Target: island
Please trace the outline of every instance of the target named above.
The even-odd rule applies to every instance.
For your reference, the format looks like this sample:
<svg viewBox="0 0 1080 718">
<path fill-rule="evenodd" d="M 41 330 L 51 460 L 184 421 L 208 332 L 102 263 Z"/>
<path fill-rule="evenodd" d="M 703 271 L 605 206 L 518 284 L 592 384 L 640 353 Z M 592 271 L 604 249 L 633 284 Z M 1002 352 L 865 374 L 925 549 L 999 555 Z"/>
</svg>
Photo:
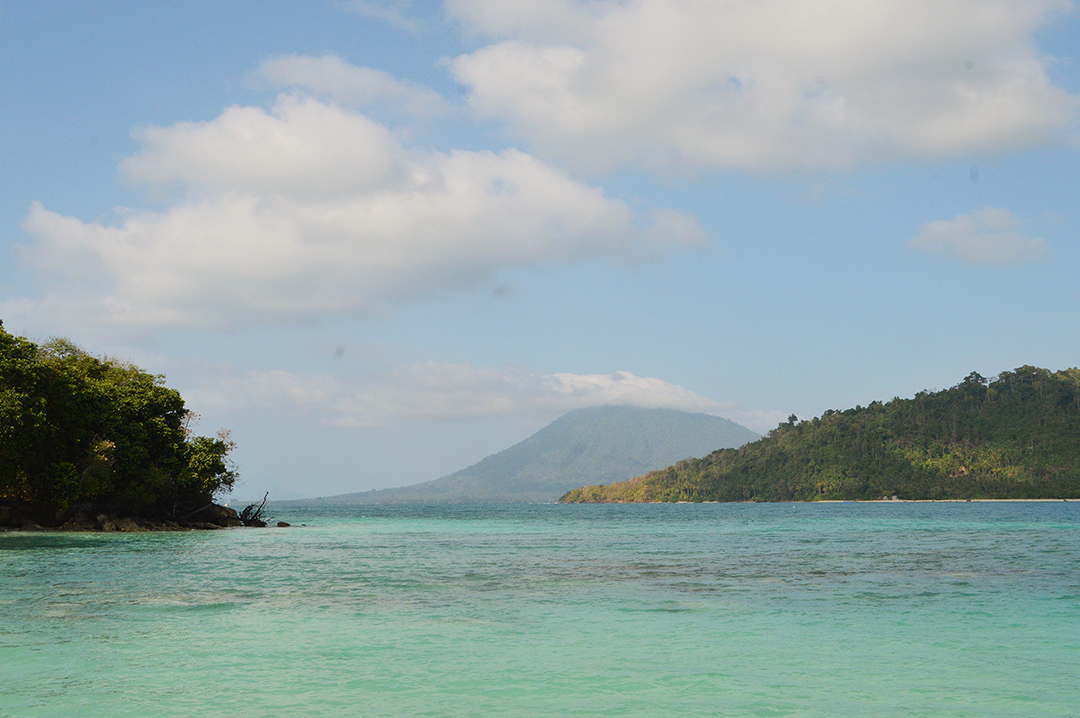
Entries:
<svg viewBox="0 0 1080 718">
<path fill-rule="evenodd" d="M 830 410 L 810 420 L 799 420 L 794 414 L 760 440 L 732 449 L 723 449 L 618 483 L 572 489 L 560 498 L 561 503 L 624 502 L 705 502 L 852 500 L 1080 499 L 1080 368 L 1053 371 L 1026 365 L 989 380 L 974 372 L 952 388 L 839 411 Z"/>
<path fill-rule="evenodd" d="M 195 415 L 187 409 L 179 392 L 164 385 L 164 377 L 150 374 L 126 361 L 90 355 L 66 339 L 53 339 L 39 345 L 7 332 L 0 321 L 0 529 L 131 530 L 213 528 L 242 525 L 254 512 L 243 515 L 214 501 L 233 486 L 238 475 L 228 455 L 235 446 L 225 430 L 212 437 L 193 435 Z"/>
</svg>

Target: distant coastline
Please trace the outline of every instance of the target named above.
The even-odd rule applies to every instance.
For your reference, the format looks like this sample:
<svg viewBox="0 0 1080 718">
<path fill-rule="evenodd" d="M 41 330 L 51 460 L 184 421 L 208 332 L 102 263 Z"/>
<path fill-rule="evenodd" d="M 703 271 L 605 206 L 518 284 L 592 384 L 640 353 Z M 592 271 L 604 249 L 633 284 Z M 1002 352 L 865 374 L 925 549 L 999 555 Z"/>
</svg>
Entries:
<svg viewBox="0 0 1080 718">
<path fill-rule="evenodd" d="M 977 498 L 968 499 L 956 498 L 954 499 L 826 499 L 795 501 L 745 501 L 735 502 L 713 501 L 703 501 L 699 502 L 687 501 L 666 502 L 660 501 L 638 502 L 606 502 L 610 503 L 689 504 L 699 503 L 712 504 L 734 503 L 747 504 L 826 504 L 849 503 L 895 504 L 904 503 L 1010 503 L 1039 502 L 1046 503 L 1080 501 L 1080 499 L 1068 498 Z"/>
<path fill-rule="evenodd" d="M 1044 503 L 1077 501 L 1077 499 L 1063 498 L 980 498 L 962 499 L 875 499 L 865 500 L 861 499 L 849 500 L 823 500 L 800 502 L 801 503 L 1005 503 L 1044 502 Z"/>
<path fill-rule="evenodd" d="M 749 500 L 739 501 L 719 501 L 715 500 L 693 501 L 686 500 L 672 501 L 622 501 L 560 502 L 560 505 L 585 504 L 636 504 L 657 505 L 740 504 L 744 505 L 761 504 L 775 505 L 790 504 L 806 505 L 858 503 L 864 504 L 947 503 L 1045 503 L 1080 502 L 1078 498 L 975 498 L 969 499 L 955 498 L 953 499 L 826 499 L 783 501 Z"/>
</svg>

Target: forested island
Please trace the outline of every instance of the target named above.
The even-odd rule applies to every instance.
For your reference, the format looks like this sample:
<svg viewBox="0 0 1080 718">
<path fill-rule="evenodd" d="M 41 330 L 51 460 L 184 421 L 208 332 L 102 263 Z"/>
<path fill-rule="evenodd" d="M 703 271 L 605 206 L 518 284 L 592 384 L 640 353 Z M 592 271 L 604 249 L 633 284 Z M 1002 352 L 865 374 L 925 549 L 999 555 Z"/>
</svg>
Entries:
<svg viewBox="0 0 1080 718">
<path fill-rule="evenodd" d="M 1055 372 L 1027 365 L 989 380 L 974 372 L 953 388 L 841 411 L 826 411 L 822 416 L 800 422 L 794 415 L 763 438 L 734 449 L 724 449 L 619 483 L 578 488 L 564 494 L 559 502 L 645 502 L 869 500 L 888 498 L 915 500 L 977 499 L 1080 499 L 1080 368 Z"/>
<path fill-rule="evenodd" d="M 209 528 L 242 524 L 235 510 L 214 504 L 214 499 L 234 485 L 237 476 L 228 456 L 234 445 L 225 431 L 213 437 L 195 436 L 191 431 L 195 417 L 177 391 L 165 386 L 163 377 L 150 374 L 126 362 L 92 356 L 65 339 L 53 339 L 40 345 L 6 332 L 0 322 L 0 528 L 62 527 L 69 529 L 138 530 L 152 528 Z"/>
</svg>

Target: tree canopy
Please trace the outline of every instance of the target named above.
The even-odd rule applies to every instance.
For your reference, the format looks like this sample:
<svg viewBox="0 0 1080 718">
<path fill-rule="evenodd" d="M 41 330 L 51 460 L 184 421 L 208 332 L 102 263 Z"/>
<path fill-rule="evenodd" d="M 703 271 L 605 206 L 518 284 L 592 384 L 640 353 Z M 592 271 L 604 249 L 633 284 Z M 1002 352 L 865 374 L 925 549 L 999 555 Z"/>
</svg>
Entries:
<svg viewBox="0 0 1080 718">
<path fill-rule="evenodd" d="M 1080 368 L 1055 372 L 1025 365 L 989 380 L 974 372 L 953 388 L 842 411 L 829 411 L 809 421 L 798 421 L 794 415 L 760 440 L 735 449 L 725 449 L 617 484 L 577 488 L 562 497 L 563 502 L 648 501 L 783 501 L 828 499 L 855 500 L 897 496 L 902 499 L 1030 498 L 1080 498 Z"/>
<path fill-rule="evenodd" d="M 129 363 L 92 356 L 66 339 L 54 339 L 40 345 L 6 332 L 0 323 L 0 500 L 44 506 L 61 510 L 88 501 L 111 506 L 131 514 L 177 518 L 200 509 L 233 486 L 237 474 L 228 457 L 234 445 L 225 431 L 214 437 L 192 436 L 191 427 L 195 419 L 176 390 L 166 387 L 161 375 L 152 375 Z"/>
</svg>

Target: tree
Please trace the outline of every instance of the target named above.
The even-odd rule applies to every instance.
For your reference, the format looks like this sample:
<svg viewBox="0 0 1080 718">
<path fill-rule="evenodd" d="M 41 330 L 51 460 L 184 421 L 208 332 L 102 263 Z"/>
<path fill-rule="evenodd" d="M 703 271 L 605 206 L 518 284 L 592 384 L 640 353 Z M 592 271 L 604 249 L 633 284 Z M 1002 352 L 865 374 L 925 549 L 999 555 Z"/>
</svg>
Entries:
<svg viewBox="0 0 1080 718">
<path fill-rule="evenodd" d="M 227 457 L 234 447 L 226 432 L 213 437 L 192 437 L 188 427 L 192 416 L 178 392 L 164 385 L 164 378 L 115 359 L 93 357 L 66 339 L 53 339 L 40 346 L 5 331 L 0 322 L 0 498 L 62 509 L 84 502 L 104 503 L 134 514 L 174 517 L 207 505 L 234 485 L 237 473 Z"/>
</svg>

